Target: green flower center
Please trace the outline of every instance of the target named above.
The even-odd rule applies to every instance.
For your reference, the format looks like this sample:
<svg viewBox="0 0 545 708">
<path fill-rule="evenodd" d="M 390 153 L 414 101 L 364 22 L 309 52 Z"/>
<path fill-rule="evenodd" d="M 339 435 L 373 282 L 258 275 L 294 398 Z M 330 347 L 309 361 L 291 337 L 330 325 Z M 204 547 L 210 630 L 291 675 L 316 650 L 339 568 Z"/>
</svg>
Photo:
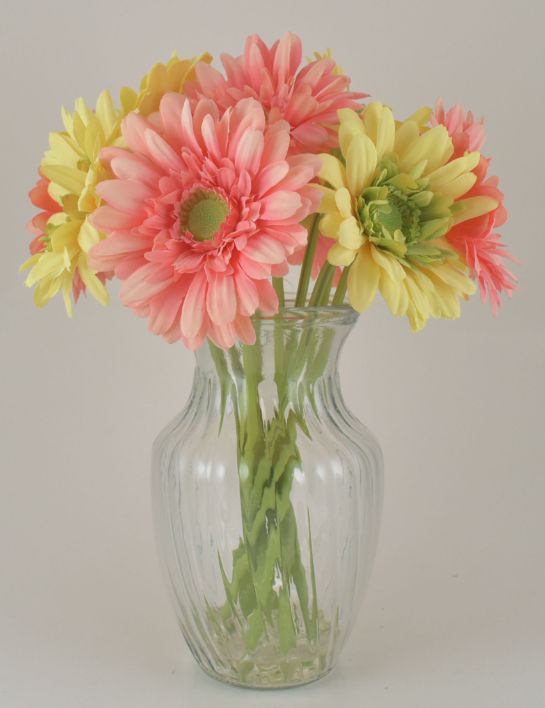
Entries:
<svg viewBox="0 0 545 708">
<path fill-rule="evenodd" d="M 197 190 L 190 195 L 180 208 L 180 227 L 182 231 L 189 231 L 197 241 L 206 241 L 214 238 L 225 221 L 229 213 L 228 203 L 213 191 Z"/>
<path fill-rule="evenodd" d="M 382 237 L 386 231 L 392 234 L 396 231 L 401 231 L 405 241 L 412 241 L 418 238 L 421 229 L 420 220 L 421 211 L 417 204 L 401 191 L 394 188 L 387 188 L 384 198 L 368 203 L 368 209 L 363 208 L 364 218 L 369 228 L 370 235 L 377 237 Z"/>
<path fill-rule="evenodd" d="M 451 220 L 449 208 L 450 204 L 429 190 L 426 179 L 417 179 L 408 174 L 399 173 L 396 162 L 388 161 L 383 162 L 379 176 L 374 185 L 365 189 L 358 200 L 357 209 L 362 231 L 374 245 L 390 252 L 402 260 L 412 259 L 424 262 L 443 261 L 449 255 L 445 250 L 429 243 L 431 240 L 439 238 L 444 235 L 450 226 Z"/>
</svg>

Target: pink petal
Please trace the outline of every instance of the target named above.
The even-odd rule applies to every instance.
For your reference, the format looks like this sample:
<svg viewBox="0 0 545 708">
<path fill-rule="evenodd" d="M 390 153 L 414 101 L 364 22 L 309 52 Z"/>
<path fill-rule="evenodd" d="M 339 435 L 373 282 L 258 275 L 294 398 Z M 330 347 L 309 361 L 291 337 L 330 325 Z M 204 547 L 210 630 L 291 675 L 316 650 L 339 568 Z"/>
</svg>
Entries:
<svg viewBox="0 0 545 708">
<path fill-rule="evenodd" d="M 99 230 L 108 233 L 117 230 L 130 228 L 138 225 L 142 220 L 142 215 L 137 213 L 124 213 L 117 210 L 112 207 L 106 205 L 100 207 L 91 215 L 90 220 L 93 226 Z"/>
<path fill-rule="evenodd" d="M 215 69 L 206 62 L 198 62 L 195 67 L 196 76 L 201 90 L 206 94 L 212 96 L 225 85 L 225 80 L 219 71 Z"/>
<path fill-rule="evenodd" d="M 252 98 L 247 98 L 239 101 L 235 106 L 231 115 L 230 124 L 231 133 L 229 138 L 228 157 L 234 161 L 238 148 L 239 143 L 244 135 L 249 130 L 257 130 L 263 132 L 265 127 L 265 116 L 263 108 L 259 102 Z"/>
<path fill-rule="evenodd" d="M 199 332 L 205 316 L 207 293 L 208 286 L 205 274 L 201 271 L 195 275 L 186 295 L 182 308 L 181 325 L 181 329 L 184 336 L 190 338 L 195 337 Z"/>
<path fill-rule="evenodd" d="M 301 198 L 298 193 L 284 190 L 279 190 L 265 197 L 261 201 L 261 218 L 272 221 L 286 219 L 292 216 L 298 210 L 301 205 Z"/>
<path fill-rule="evenodd" d="M 144 136 L 150 157 L 165 170 L 171 170 L 178 171 L 183 170 L 184 165 L 180 157 L 166 141 L 157 133 L 151 129 L 146 131 Z"/>
<path fill-rule="evenodd" d="M 149 320 L 149 328 L 154 334 L 164 335 L 172 326 L 179 315 L 187 288 L 187 284 L 182 280 L 167 288 L 161 293 L 155 296 L 150 303 Z"/>
<path fill-rule="evenodd" d="M 112 207 L 127 214 L 132 214 L 141 216 L 146 213 L 144 201 L 154 195 L 154 191 L 144 184 L 138 181 L 114 179 L 103 181 L 96 186 L 96 193 Z"/>
<path fill-rule="evenodd" d="M 239 269 L 234 276 L 236 292 L 238 301 L 238 311 L 240 315 L 250 316 L 255 312 L 259 304 L 259 298 L 257 290 L 254 283 L 246 274 L 243 270 Z"/>
<path fill-rule="evenodd" d="M 265 134 L 265 139 L 264 152 L 262 158 L 263 164 L 284 160 L 289 150 L 290 142 L 289 124 L 284 121 L 280 121 L 268 129 Z"/>
<path fill-rule="evenodd" d="M 256 340 L 256 334 L 252 323 L 249 317 L 238 316 L 233 323 L 233 326 L 235 334 L 242 342 L 248 345 L 253 345 Z"/>
<path fill-rule="evenodd" d="M 252 175 L 256 174 L 259 168 L 264 146 L 264 141 L 263 132 L 256 130 L 248 130 L 242 137 L 237 146 L 234 158 L 236 168 L 240 170 L 245 169 Z"/>
<path fill-rule="evenodd" d="M 239 256 L 239 264 L 244 271 L 250 278 L 258 280 L 261 279 L 265 279 L 269 277 L 271 273 L 270 265 L 265 263 L 260 263 L 249 258 L 242 252 Z"/>
<path fill-rule="evenodd" d="M 220 161 L 221 155 L 221 149 L 219 144 L 215 126 L 215 122 L 212 116 L 209 114 L 205 116 L 201 128 L 201 130 L 203 141 L 209 155 L 216 160 Z"/>
<path fill-rule="evenodd" d="M 174 262 L 174 267 L 178 272 L 185 273 L 193 272 L 198 269 L 199 269 L 203 262 L 204 254 L 201 252 L 188 248 L 179 255 Z"/>
<path fill-rule="evenodd" d="M 122 302 L 126 305 L 130 305 L 139 301 L 148 300 L 158 293 L 164 290 L 173 281 L 173 277 L 171 269 L 164 269 L 161 278 L 157 277 L 158 273 L 157 268 L 152 264 L 148 264 L 143 266 L 136 271 L 123 283 L 120 294 Z"/>
<path fill-rule="evenodd" d="M 255 190 L 258 196 L 262 196 L 265 194 L 280 182 L 287 174 L 289 170 L 288 162 L 284 161 L 278 161 L 276 162 L 267 164 L 258 176 L 255 185 Z"/>
<path fill-rule="evenodd" d="M 283 36 L 279 41 L 275 48 L 274 55 L 274 60 L 273 77 L 278 85 L 286 82 L 291 75 L 294 75 L 302 59 L 302 51 L 301 40 L 294 34 L 287 32 Z"/>
<path fill-rule="evenodd" d="M 212 322 L 218 325 L 224 325 L 233 321 L 236 315 L 237 302 L 235 294 L 235 284 L 232 276 L 219 273 L 214 273 L 209 279 L 206 305 L 208 313 Z"/>
<path fill-rule="evenodd" d="M 187 101 L 186 97 L 176 92 L 170 92 L 165 94 L 161 100 L 159 108 L 161 119 L 163 132 L 165 136 L 172 145 L 179 148 L 181 146 L 180 123 L 180 119 L 184 103 Z"/>
<path fill-rule="evenodd" d="M 255 283 L 259 296 L 259 310 L 265 315 L 272 315 L 278 313 L 278 298 L 274 289 L 269 280 L 260 280 Z"/>
<path fill-rule="evenodd" d="M 151 128 L 151 125 L 144 117 L 137 113 L 131 111 L 122 122 L 122 134 L 129 148 L 135 152 L 140 152 L 149 157 L 145 136 L 145 132 Z"/>
<path fill-rule="evenodd" d="M 245 256 L 253 260 L 261 263 L 272 264 L 280 263 L 285 260 L 286 256 L 285 250 L 282 244 L 272 236 L 266 234 L 260 233 L 249 239 L 244 251 Z"/>
<path fill-rule="evenodd" d="M 116 176 L 121 179 L 132 179 L 146 184 L 152 187 L 156 187 L 161 173 L 153 164 L 150 160 L 142 155 L 137 155 L 126 150 L 120 150 L 117 154 L 111 158 L 111 169 Z M 101 156 L 105 153 L 106 149 L 101 151 Z"/>
</svg>

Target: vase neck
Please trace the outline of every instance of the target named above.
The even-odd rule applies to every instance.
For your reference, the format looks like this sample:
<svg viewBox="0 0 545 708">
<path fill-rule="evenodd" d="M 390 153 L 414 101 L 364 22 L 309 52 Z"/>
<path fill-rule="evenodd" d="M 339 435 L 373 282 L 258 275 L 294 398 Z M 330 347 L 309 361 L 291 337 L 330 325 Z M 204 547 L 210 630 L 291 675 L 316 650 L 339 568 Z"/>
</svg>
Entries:
<svg viewBox="0 0 545 708">
<path fill-rule="evenodd" d="M 240 390 L 242 386 L 254 385 L 259 388 L 260 399 L 282 399 L 287 406 L 299 389 L 316 390 L 336 378 L 338 357 L 344 341 L 357 318 L 357 313 L 347 306 L 299 309 L 291 308 L 274 317 L 254 317 L 253 322 L 256 333 L 256 341 L 254 345 L 237 344 L 227 351 L 221 350 L 208 342 L 196 352 L 197 364 L 196 379 L 218 384 L 220 388 L 225 388 L 226 382 Z"/>
</svg>

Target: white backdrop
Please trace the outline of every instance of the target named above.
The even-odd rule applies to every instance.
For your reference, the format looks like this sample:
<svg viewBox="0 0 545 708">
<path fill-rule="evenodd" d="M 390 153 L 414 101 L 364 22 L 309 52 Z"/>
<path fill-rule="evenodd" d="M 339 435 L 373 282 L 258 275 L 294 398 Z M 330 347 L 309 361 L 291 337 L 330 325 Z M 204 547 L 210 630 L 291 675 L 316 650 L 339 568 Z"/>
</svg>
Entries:
<svg viewBox="0 0 545 708">
<path fill-rule="evenodd" d="M 129 708 L 184 706 L 362 706 L 406 708 L 541 708 L 545 695 L 544 332 L 544 45 L 545 7 L 536 1 L 428 0 L 377 2 L 282 0 L 267 3 L 106 0 L 79 2 L 4 0 L 0 21 L 2 220 L 2 385 L 0 531 L 0 705 L 10 708 Z M 502 232 L 519 260 L 520 291 L 495 320 L 475 297 L 459 322 L 433 322 L 418 336 L 378 305 L 362 318 L 346 347 L 341 367 L 347 402 L 382 442 L 386 463 L 385 510 L 376 567 L 362 612 L 336 672 L 318 684 L 289 692 L 261 694 L 220 686 L 200 673 L 179 635 L 156 563 L 149 507 L 149 455 L 152 438 L 183 405 L 191 382 L 194 355 L 148 334 L 144 323 L 116 303 L 106 311 L 92 301 L 83 302 L 69 322 L 59 301 L 38 312 L 16 269 L 25 258 L 28 239 L 24 226 L 33 212 L 26 198 L 50 130 L 60 128 L 59 108 L 80 95 L 93 102 L 101 89 L 134 85 L 155 60 L 202 51 L 240 53 L 244 36 L 257 30 L 270 42 L 288 29 L 302 34 L 307 53 L 330 46 L 357 88 L 387 102 L 402 116 L 442 95 L 448 104 L 461 102 L 489 120 L 486 150 L 506 192 L 510 220 Z"/>
</svg>

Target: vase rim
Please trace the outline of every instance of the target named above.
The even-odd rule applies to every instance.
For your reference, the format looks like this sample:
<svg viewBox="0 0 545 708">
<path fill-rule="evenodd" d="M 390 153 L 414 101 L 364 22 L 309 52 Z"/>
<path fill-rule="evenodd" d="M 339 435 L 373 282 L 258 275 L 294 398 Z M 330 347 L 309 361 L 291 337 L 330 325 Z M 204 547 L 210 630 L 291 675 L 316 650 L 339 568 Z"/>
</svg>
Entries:
<svg viewBox="0 0 545 708">
<path fill-rule="evenodd" d="M 345 303 L 337 305 L 315 306 L 295 306 L 295 296 L 291 294 L 287 294 L 285 300 L 285 306 L 279 310 L 278 314 L 267 315 L 257 311 L 252 317 L 253 320 L 261 323 L 268 322 L 278 322 L 294 324 L 352 324 L 359 318 L 359 313 L 353 309 L 351 305 Z"/>
</svg>

